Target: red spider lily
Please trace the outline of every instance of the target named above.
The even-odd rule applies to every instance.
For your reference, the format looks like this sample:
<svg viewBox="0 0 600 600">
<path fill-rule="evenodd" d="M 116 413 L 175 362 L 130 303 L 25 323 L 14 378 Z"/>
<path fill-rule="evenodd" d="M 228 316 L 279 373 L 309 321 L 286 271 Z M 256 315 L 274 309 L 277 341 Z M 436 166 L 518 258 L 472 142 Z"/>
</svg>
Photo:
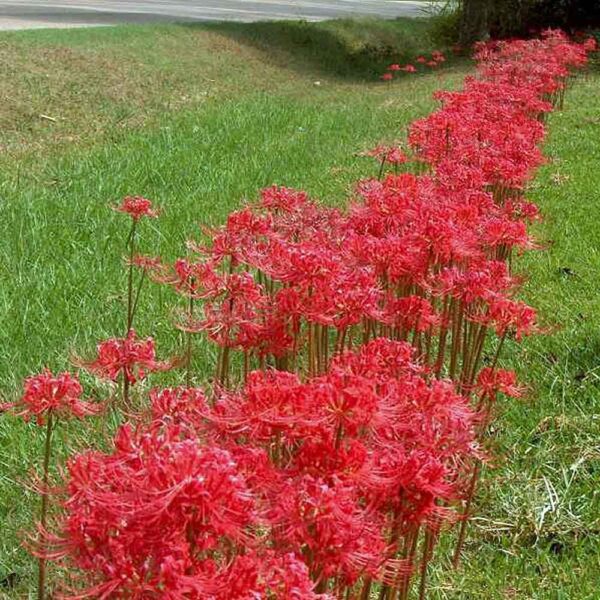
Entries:
<svg viewBox="0 0 600 600">
<path fill-rule="evenodd" d="M 386 545 L 373 514 L 361 507 L 356 496 L 356 489 L 341 483 L 328 482 L 319 478 L 306 476 L 290 481 L 278 491 L 270 517 L 277 525 L 276 534 L 278 542 L 303 547 L 311 559 L 313 579 L 318 580 L 341 576 L 350 585 L 356 581 L 358 575 L 364 572 L 376 574 L 386 550 Z"/>
<path fill-rule="evenodd" d="M 54 548 L 48 555 L 74 563 L 86 576 L 87 594 L 116 593 L 130 597 L 158 590 L 175 594 L 211 594 L 218 599 L 221 586 L 227 586 L 228 598 L 248 592 L 280 592 L 282 598 L 294 598 L 294 586 L 310 599 L 315 589 L 325 593 L 333 579 L 352 587 L 361 576 L 394 586 L 409 579 L 412 559 L 399 559 L 397 542 L 388 540 L 385 533 L 392 524 L 405 534 L 417 523 L 448 517 L 436 503 L 454 499 L 461 480 L 456 469 L 473 454 L 474 415 L 448 382 L 427 383 L 409 344 L 379 338 L 353 353 L 338 355 L 329 374 L 302 383 L 294 373 L 253 372 L 241 393 L 223 395 L 210 410 L 200 389 L 153 390 L 151 422 L 147 425 L 121 427 L 111 454 L 87 452 L 70 460 L 65 519 L 59 535 L 47 540 Z M 273 543 L 278 552 L 264 550 Z M 284 575 L 283 564 L 293 571 Z"/>
<path fill-rule="evenodd" d="M 6 405 L 2 408 L 15 410 L 18 416 L 22 416 L 27 420 L 34 418 L 38 425 L 42 425 L 46 416 L 51 413 L 61 418 L 68 417 L 82 418 L 89 415 L 97 414 L 103 409 L 99 403 L 88 402 L 81 399 L 83 389 L 77 377 L 66 372 L 54 375 L 47 368 L 42 374 L 28 377 L 24 384 L 24 392 L 19 401 Z"/>
<path fill-rule="evenodd" d="M 176 291 L 182 295 L 196 299 L 216 297 L 225 290 L 222 278 L 217 272 L 213 264 L 204 261 L 194 262 L 181 258 L 170 265 L 162 265 L 152 273 L 152 277 L 155 281 L 173 286 Z"/>
<path fill-rule="evenodd" d="M 392 146 L 378 145 L 377 147 L 364 153 L 364 155 L 376 158 L 381 162 L 387 162 L 391 164 L 402 164 L 408 161 L 408 158 L 402 150 L 396 146 Z"/>
<path fill-rule="evenodd" d="M 43 474 L 37 489 L 41 497 L 38 530 L 44 534 L 46 531 L 49 502 L 49 477 L 52 442 L 52 434 L 58 418 L 65 418 L 74 417 L 81 418 L 99 413 L 103 408 L 100 404 L 87 402 L 81 399 L 82 387 L 77 377 L 65 372 L 55 376 L 47 368 L 43 373 L 29 377 L 25 380 L 23 395 L 18 402 L 1 407 L 17 410 L 17 415 L 23 416 L 26 421 L 33 417 L 39 426 L 46 423 L 43 465 Z M 46 569 L 46 557 L 43 551 L 37 555 L 39 566 L 37 587 L 38 591 L 38 597 L 43 598 L 45 593 Z"/>
<path fill-rule="evenodd" d="M 591 53 L 597 51 L 598 47 L 598 43 L 594 37 L 588 37 L 583 43 L 583 47 L 586 52 Z"/>
<path fill-rule="evenodd" d="M 160 390 L 154 389 L 150 391 L 151 411 L 152 420 L 156 422 L 172 423 L 176 423 L 197 428 L 203 423 L 208 411 L 208 403 L 205 395 L 203 389 L 179 387 L 180 388 L 169 388 Z"/>
<path fill-rule="evenodd" d="M 149 200 L 140 196 L 126 196 L 118 207 L 115 207 L 115 210 L 125 213 L 131 216 L 134 221 L 138 221 L 145 216 L 154 218 L 158 216 L 158 211 L 152 207 L 152 202 Z"/>
<path fill-rule="evenodd" d="M 234 273 L 222 279 L 222 292 L 216 297 L 207 302 L 204 308 L 205 317 L 203 321 L 189 323 L 185 328 L 191 331 L 206 330 L 211 340 L 224 347 L 237 347 L 246 348 L 252 345 L 260 333 L 260 317 L 266 301 L 261 288 L 249 273 Z"/>
<path fill-rule="evenodd" d="M 400 65 L 398 64 L 391 64 L 388 68 L 387 67 L 388 71 L 400 71 L 401 69 Z"/>
<path fill-rule="evenodd" d="M 415 331 L 422 332 L 440 324 L 440 317 L 436 314 L 430 301 L 424 298 L 417 296 L 409 296 L 398 298 L 391 296 L 386 304 L 382 317 L 382 321 L 399 329 L 404 332 Z"/>
<path fill-rule="evenodd" d="M 392 73 L 385 73 L 379 78 L 384 81 L 390 81 L 394 78 L 393 77 Z"/>
<path fill-rule="evenodd" d="M 256 580 L 237 571 L 239 548 L 250 548 L 261 556 L 263 540 L 255 536 L 260 530 L 279 550 L 305 556 L 306 566 L 298 565 L 300 572 L 309 573 L 313 584 L 302 578 L 307 590 L 328 590 L 327 581 L 341 578 L 347 586 L 366 576 L 391 583 L 408 578 L 411 563 L 397 558 L 398 547 L 387 539 L 385 532 L 392 521 L 410 529 L 411 524 L 449 517 L 436 503 L 454 499 L 460 480 L 456 470 L 473 453 L 474 415 L 448 382 L 427 383 L 414 361 L 413 351 L 407 343 L 377 339 L 357 352 L 337 357 L 330 374 L 302 382 L 292 373 L 252 372 L 242 392 L 222 396 L 211 410 L 199 390 L 152 391 L 153 418 L 148 426 L 120 428 L 112 454 L 85 453 L 69 463 L 68 514 L 60 537 L 51 540 L 56 548 L 54 556 L 65 555 L 89 575 L 90 589 L 115 590 L 128 594 L 137 593 L 142 580 L 149 589 L 209 589 L 226 579 L 255 590 Z M 232 560 L 225 564 L 217 558 L 229 550 Z M 262 445 L 267 453 L 256 452 Z"/>
<path fill-rule="evenodd" d="M 270 371 L 266 372 L 256 371 L 249 374 L 246 384 L 241 394 L 226 395 L 217 402 L 217 413 L 212 417 L 233 431 L 247 433 L 255 441 L 268 441 L 275 437 L 282 437 L 286 439 L 299 439 L 315 421 L 312 410 L 306 406 L 312 399 L 304 393 L 304 389 L 299 379 L 295 374 Z"/>
<path fill-rule="evenodd" d="M 161 267 L 161 260 L 159 257 L 137 254 L 132 257 L 130 261 L 128 260 L 126 264 L 149 271 L 154 271 Z"/>
<path fill-rule="evenodd" d="M 333 600 L 333 596 L 326 594 L 319 594 L 314 591 L 315 586 L 309 575 L 309 571 L 304 562 L 291 552 L 279 555 L 271 551 L 259 554 L 255 553 L 237 557 L 229 569 L 220 591 L 215 597 L 219 600 L 227 600 L 231 599 L 242 600 L 252 597 L 260 598 L 269 597 L 285 600 Z"/>
<path fill-rule="evenodd" d="M 261 201 L 261 206 L 270 210 L 279 210 L 288 213 L 306 209 L 308 205 L 308 195 L 304 192 L 281 186 L 274 185 L 269 188 L 266 188 L 260 191 Z"/>
<path fill-rule="evenodd" d="M 408 64 L 403 67 L 400 70 L 404 71 L 408 73 L 413 73 L 417 72 L 417 69 L 412 64 Z"/>
<path fill-rule="evenodd" d="M 203 446 L 191 439 L 181 439 L 179 429 L 169 425 L 149 432 L 137 432 L 126 426 L 118 432 L 113 454 L 88 453 L 77 456 L 69 462 L 69 517 L 64 524 L 61 538 L 55 539 L 56 554 L 70 555 L 79 568 L 92 574 L 92 585 L 88 593 L 109 591 L 130 597 L 163 589 L 172 593 L 188 591 L 217 593 L 218 584 L 214 577 L 223 576 L 226 562 L 220 565 L 200 557 L 203 552 L 216 555 L 229 544 L 247 543 L 252 535 L 248 529 L 256 520 L 254 500 L 230 455 L 224 450 Z"/>
<path fill-rule="evenodd" d="M 514 301 L 502 297 L 492 298 L 489 303 L 487 313 L 473 318 L 479 321 L 488 324 L 496 330 L 497 335 L 502 336 L 508 333 L 514 333 L 518 340 L 539 330 L 537 323 L 537 314 L 535 310 L 524 303 L 519 301 Z"/>
<path fill-rule="evenodd" d="M 331 369 L 341 368 L 345 371 L 361 375 L 380 384 L 392 379 L 397 379 L 403 376 L 423 373 L 423 367 L 416 362 L 415 350 L 409 343 L 393 341 L 386 338 L 378 338 L 362 346 L 354 353 L 349 352 L 336 356 L 332 362 Z"/>
<path fill-rule="evenodd" d="M 191 242 L 188 244 L 190 249 L 201 254 L 203 258 L 208 258 L 208 263 L 217 264 L 227 261 L 230 270 L 244 260 L 244 243 L 254 237 L 267 234 L 271 229 L 271 216 L 256 215 L 249 207 L 229 214 L 226 225 L 219 232 L 211 231 L 207 232 L 212 236 L 212 242 L 210 247 Z"/>
<path fill-rule="evenodd" d="M 516 375 L 513 371 L 509 371 L 501 369 L 486 367 L 479 374 L 477 380 L 477 388 L 480 394 L 494 399 L 496 395 L 499 392 L 511 397 L 521 397 L 524 391 L 522 387 L 518 385 Z"/>
<path fill-rule="evenodd" d="M 288 553 L 281 556 L 275 556 L 267 562 L 269 575 L 267 581 L 266 590 L 281 600 L 332 600 L 332 596 L 328 594 L 317 594 L 314 590 L 314 583 L 310 580 L 308 568 L 305 563 L 298 558 L 294 553 Z"/>
<path fill-rule="evenodd" d="M 140 379 L 144 379 L 149 372 L 170 370 L 173 366 L 173 361 L 157 361 L 155 355 L 155 345 L 153 339 L 149 337 L 144 340 L 137 340 L 135 330 L 130 330 L 126 338 L 119 339 L 113 338 L 100 343 L 97 347 L 97 358 L 90 362 L 78 361 L 80 365 L 99 377 L 105 379 L 116 381 L 121 372 L 130 384 L 134 384 Z"/>
<path fill-rule="evenodd" d="M 187 597 L 221 599 L 259 597 L 263 594 L 292 599 L 301 598 L 327 600 L 328 596 L 315 594 L 306 565 L 291 552 L 276 553 L 263 547 L 255 532 L 261 521 L 256 508 L 256 498 L 230 453 L 215 447 L 204 446 L 188 435 L 182 435 L 181 428 L 164 420 L 169 410 L 162 398 L 161 419 L 144 431 L 125 426 L 119 430 L 112 454 L 83 453 L 68 463 L 68 516 L 59 535 L 48 537 L 53 549 L 49 552 L 55 559 L 70 560 L 87 576 L 87 589 L 68 595 L 73 598 L 102 594 L 139 597 L 155 594 L 170 598 Z"/>
</svg>

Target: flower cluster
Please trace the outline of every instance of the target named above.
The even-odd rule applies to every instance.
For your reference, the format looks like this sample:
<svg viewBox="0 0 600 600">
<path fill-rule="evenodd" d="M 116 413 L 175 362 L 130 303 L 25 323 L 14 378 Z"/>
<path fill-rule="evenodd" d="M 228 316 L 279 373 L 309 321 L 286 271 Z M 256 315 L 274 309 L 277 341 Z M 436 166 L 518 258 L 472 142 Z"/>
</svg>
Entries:
<svg viewBox="0 0 600 600">
<path fill-rule="evenodd" d="M 244 372 L 267 365 L 303 371 L 311 376 L 325 371 L 333 354 L 378 336 L 412 341 L 422 361 L 438 374 L 457 379 L 466 391 L 473 386 L 491 334 L 519 339 L 537 330 L 535 310 L 514 298 L 521 282 L 510 270 L 511 255 L 537 246 L 528 233 L 528 223 L 538 218 L 537 208 L 524 197 L 523 189 L 543 160 L 539 146 L 544 134 L 543 117 L 557 99 L 552 95 L 564 87 L 569 69 L 583 66 L 587 49 L 551 31 L 543 39 L 489 44 L 478 49 L 480 77 L 468 78 L 462 91 L 437 93 L 443 107 L 410 127 L 409 150 L 381 145 L 366 153 L 380 161 L 381 178 L 359 181 L 348 213 L 316 204 L 302 191 L 275 186 L 263 190 L 259 202 L 231 214 L 222 228 L 211 232 L 210 244 L 190 243 L 191 255 L 161 269 L 155 278 L 171 284 L 180 293 L 199 300 L 201 314 L 190 315 L 182 326 L 189 331 L 204 331 L 222 350 L 216 377 L 221 384 L 229 380 L 230 364 L 243 365 Z M 232 362 L 230 354 L 238 350 L 245 360 Z M 394 173 L 384 173 L 385 166 L 393 166 Z"/>
<path fill-rule="evenodd" d="M 427 565 L 445 526 L 461 520 L 458 556 L 481 461 L 485 460 L 484 435 L 499 393 L 517 397 L 523 392 L 512 374 L 497 367 L 506 338 L 519 339 L 538 330 L 536 312 L 517 298 L 521 281 L 511 270 L 513 255 L 536 246 L 527 229 L 539 212 L 524 196 L 524 189 L 541 162 L 545 114 L 560 102 L 572 69 L 583 67 L 590 44 L 571 43 L 559 32 L 547 32 L 541 40 L 484 43 L 477 48 L 478 76 L 468 78 L 462 91 L 439 93 L 440 109 L 411 126 L 406 150 L 384 144 L 367 153 L 380 161 L 379 177 L 359 181 L 347 211 L 316 204 L 305 192 L 277 186 L 262 190 L 259 201 L 229 215 L 225 226 L 209 232 L 210 241 L 189 242 L 189 255 L 166 265 L 131 253 L 130 262 L 185 297 L 187 309 L 180 327 L 191 335 L 200 331 L 220 349 L 211 391 L 188 386 L 150 392 L 150 414 L 120 428 L 110 452 L 81 452 L 69 461 L 62 520 L 54 536 L 48 536 L 48 555 L 76 568 L 74 597 L 227 599 L 276 598 L 284 600 L 345 598 L 365 600 L 377 583 L 383 597 L 407 600 L 414 573 L 421 573 L 420 597 L 424 596 Z M 139 341 L 131 329 L 126 339 L 104 341 L 88 368 L 103 377 L 133 383 L 147 372 L 171 366 L 155 360 L 153 341 Z M 125 213 L 149 216 L 150 206 L 129 202 Z M 434 67 L 445 60 L 441 52 L 416 61 Z M 128 329 L 136 311 L 130 271 Z M 188 337 L 188 370 L 191 363 L 191 341 Z M 392 64 L 390 72 L 410 68 Z"/>
<path fill-rule="evenodd" d="M 124 425 L 117 433 L 113 454 L 104 454 L 90 451 L 76 456 L 68 463 L 68 519 L 64 522 L 63 538 L 54 538 L 55 552 L 69 554 L 80 569 L 93 573 L 94 586 L 85 591 L 85 595 L 100 597 L 143 598 L 158 594 L 165 598 L 211 598 L 223 600 L 263 597 L 269 592 L 281 598 L 315 598 L 306 566 L 291 552 L 273 552 L 256 540 L 261 522 L 256 494 L 249 485 L 239 459 L 229 451 L 185 434 L 185 429 L 171 419 L 177 414 L 164 413 L 145 428 Z"/>
<path fill-rule="evenodd" d="M 446 61 L 445 55 L 440 51 L 432 51 L 430 59 L 422 55 L 418 56 L 415 60 L 416 63 L 432 69 L 436 68 Z M 398 72 L 413 73 L 418 72 L 418 68 L 413 64 L 407 64 L 403 66 L 399 64 L 395 63 L 388 66 L 387 71 L 380 77 L 384 81 L 391 81 L 394 76 L 393 74 Z"/>
<path fill-rule="evenodd" d="M 381 338 L 336 357 L 328 373 L 302 382 L 296 374 L 277 371 L 250 372 L 246 385 L 237 392 L 222 392 L 211 408 L 202 390 L 183 388 L 152 391 L 152 413 L 148 423 L 120 427 L 111 454 L 89 451 L 73 457 L 68 464 L 67 513 L 60 533 L 52 539 L 54 556 L 66 556 L 91 576 L 89 593 L 142 598 L 144 591 L 161 590 L 170 597 L 241 599 L 253 597 L 314 598 L 335 586 L 353 586 L 362 577 L 385 582 L 403 582 L 412 570 L 412 559 L 403 556 L 400 541 L 423 528 L 437 532 L 442 521 L 451 517 L 450 506 L 462 487 L 461 468 L 479 454 L 475 430 L 476 414 L 449 381 L 430 380 L 409 344 Z"/>
</svg>

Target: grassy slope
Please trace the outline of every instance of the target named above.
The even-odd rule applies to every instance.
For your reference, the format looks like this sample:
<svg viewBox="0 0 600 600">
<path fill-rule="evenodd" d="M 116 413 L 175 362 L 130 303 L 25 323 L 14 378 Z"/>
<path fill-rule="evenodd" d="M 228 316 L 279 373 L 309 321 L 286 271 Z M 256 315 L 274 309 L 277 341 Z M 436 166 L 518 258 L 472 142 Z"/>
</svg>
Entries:
<svg viewBox="0 0 600 600">
<path fill-rule="evenodd" d="M 6 93 L 0 108 L 6 151 L 0 158 L 0 264 L 6 279 L 14 282 L 0 291 L 0 383 L 16 384 L 25 374 L 47 362 L 52 367 L 63 364 L 68 347 L 84 348 L 97 338 L 112 333 L 122 309 L 120 260 L 125 223 L 107 208 L 125 194 L 145 194 L 164 207 L 164 216 L 146 231 L 147 250 L 172 258 L 201 224 L 219 223 L 244 197 L 253 198 L 260 187 L 276 182 L 301 187 L 327 201 L 340 201 L 359 175 L 373 172 L 371 163 L 353 155 L 378 140 L 399 137 L 399 126 L 432 109 L 431 91 L 461 81 L 462 71 L 453 67 L 438 75 L 404 79 L 397 95 L 376 79 L 382 68 L 380 54 L 399 55 L 388 51 L 391 24 L 366 23 L 300 24 L 211 25 L 204 28 L 176 27 L 129 27 L 78 31 L 5 34 L 0 41 L 8 66 Z M 421 21 L 413 32 L 403 20 L 395 24 L 395 46 L 412 54 L 428 45 Z M 338 43 L 324 42 L 331 52 L 320 66 L 315 65 L 319 40 L 334 37 Z M 290 29 L 297 36 L 283 47 L 282 35 Z M 165 313 L 151 329 L 167 330 Z M 364 46 L 364 30 L 371 30 L 371 46 Z M 40 113 L 60 120 L 53 122 L 39 117 Z M 348 64 L 359 65 L 349 77 Z M 177 104 L 184 96 L 190 103 Z"/>
<path fill-rule="evenodd" d="M 285 22 L 248 24 L 214 23 L 202 26 L 137 26 L 74 30 L 1 33 L 0 40 L 0 148 L 12 155 L 29 150 L 46 149 L 49 144 L 63 148 L 78 143 L 97 140 L 100 135 L 115 140 L 126 129 L 147 124 L 156 125 L 163 117 L 188 109 L 199 109 L 212 99 L 235 98 L 252 92 L 304 94 L 315 80 L 334 77 L 337 83 L 371 81 L 390 63 L 413 57 L 430 46 L 427 21 L 400 19 L 392 22 L 364 20 L 359 23 L 344 20 L 321 23 Z"/>
<path fill-rule="evenodd" d="M 381 139 L 394 139 L 413 118 L 432 110 L 431 91 L 455 85 L 465 73 L 453 67 L 441 75 L 406 79 L 391 88 L 373 81 L 381 64 L 426 48 L 425 24 L 373 23 L 357 26 L 350 23 L 314 25 L 291 24 L 213 25 L 205 27 L 134 27 L 62 32 L 4 34 L 0 39 L 4 67 L 0 119 L 5 154 L 0 158 L 0 261 L 4 283 L 0 290 L 0 382 L 9 395 L 22 376 L 46 364 L 52 368 L 65 367 L 70 349 L 89 352 L 96 340 L 118 330 L 122 312 L 120 255 L 124 224 L 107 206 L 126 193 L 144 193 L 165 207 L 164 216 L 145 230 L 146 249 L 173 258 L 200 223 L 218 223 L 244 197 L 254 197 L 257 189 L 273 182 L 298 186 L 329 202 L 341 201 L 356 178 L 370 172 L 370 165 L 353 154 Z M 527 342 L 522 352 L 510 351 L 533 390 L 526 402 L 510 404 L 497 428 L 499 468 L 488 475 L 482 489 L 480 517 L 470 539 L 463 568 L 456 573 L 434 573 L 433 598 L 593 598 L 598 583 L 598 502 L 593 490 L 598 467 L 595 349 L 599 342 L 593 326 L 600 310 L 595 291 L 595 201 L 598 119 L 600 77 L 579 81 L 569 97 L 566 110 L 552 118 L 548 152 L 554 160 L 542 170 L 534 193 L 548 217 L 539 234 L 555 241 L 548 252 L 529 256 L 520 263 L 532 277 L 526 293 L 547 319 L 563 326 L 553 335 Z M 16 570 L 22 578 L 17 594 L 28 588 L 30 562 L 15 543 L 15 532 L 26 525 L 33 498 L 13 484 L 40 453 L 32 431 L 11 419 L 0 419 L 0 521 L 7 521 L 0 543 L 0 576 Z M 177 347 L 168 316 L 173 299 L 154 291 L 146 298 L 138 329 L 157 334 L 160 352 Z"/>
</svg>

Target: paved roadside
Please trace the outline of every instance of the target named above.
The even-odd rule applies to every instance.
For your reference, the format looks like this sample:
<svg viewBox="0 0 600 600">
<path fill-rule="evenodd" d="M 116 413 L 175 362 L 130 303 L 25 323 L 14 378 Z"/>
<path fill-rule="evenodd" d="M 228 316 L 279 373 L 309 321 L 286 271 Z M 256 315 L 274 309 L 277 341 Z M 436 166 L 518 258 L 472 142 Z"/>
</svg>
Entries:
<svg viewBox="0 0 600 600">
<path fill-rule="evenodd" d="M 109 25 L 124 23 L 180 22 L 228 20 L 246 22 L 263 20 L 302 19 L 315 21 L 333 18 L 364 16 L 374 16 L 388 18 L 403 16 L 413 17 L 421 15 L 428 3 L 416 0 L 178 0 L 64 0 L 55 2 L 51 0 L 0 0 L 0 30 L 4 30 L 52 27 L 56 28 Z"/>
</svg>

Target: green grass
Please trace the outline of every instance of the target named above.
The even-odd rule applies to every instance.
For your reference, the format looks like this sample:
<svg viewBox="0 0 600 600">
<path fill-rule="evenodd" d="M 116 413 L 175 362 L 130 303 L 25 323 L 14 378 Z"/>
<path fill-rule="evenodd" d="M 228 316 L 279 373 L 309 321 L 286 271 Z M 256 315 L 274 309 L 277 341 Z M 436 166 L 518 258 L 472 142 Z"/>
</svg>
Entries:
<svg viewBox="0 0 600 600">
<path fill-rule="evenodd" d="M 355 154 L 379 141 L 402 137 L 406 124 L 433 109 L 432 91 L 459 85 L 466 67 L 455 63 L 437 75 L 404 78 L 390 86 L 377 81 L 377 75 L 391 60 L 404 60 L 431 47 L 426 21 L 351 22 L 101 28 L 93 30 L 45 31 L 0 34 L 0 148 L 0 269 L 0 386 L 8 400 L 18 391 L 22 377 L 47 365 L 53 369 L 68 367 L 71 352 L 89 354 L 98 340 L 121 331 L 124 312 L 122 254 L 127 222 L 108 207 L 125 194 L 145 194 L 164 208 L 160 220 L 144 224 L 143 249 L 171 259 L 182 252 L 183 244 L 203 224 L 222 223 L 227 213 L 271 182 L 300 187 L 328 203 L 342 202 L 348 195 L 354 180 L 373 172 L 372 164 Z M 457 599 L 486 598 L 593 599 L 600 583 L 598 493 L 600 415 L 597 352 L 600 348 L 598 284 L 598 186 L 600 79 L 597 73 L 579 81 L 569 95 L 565 111 L 552 116 L 546 152 L 553 160 L 541 171 L 531 195 L 541 204 L 547 221 L 537 227 L 540 237 L 554 241 L 545 253 L 532 253 L 518 263 L 530 279 L 524 294 L 558 330 L 509 350 L 510 358 L 532 390 L 525 401 L 508 403 L 496 425 L 497 469 L 486 472 L 462 567 L 457 573 L 439 567 L 433 575 L 431 598 Z M 20 582 L 12 594 L 21 598 L 33 589 L 33 564 L 17 541 L 17 532 L 27 527 L 36 498 L 17 483 L 40 458 L 40 440 L 35 428 L 3 415 L 0 419 L 0 579 L 15 571 Z M 166 355 L 179 348 L 179 338 L 171 326 L 174 297 L 154 286 L 144 297 L 137 329 L 157 337 L 159 354 Z M 58 455 L 65 447 L 87 443 L 75 425 L 59 432 Z M 205 346 L 196 366 L 201 374 L 213 360 Z"/>
</svg>

